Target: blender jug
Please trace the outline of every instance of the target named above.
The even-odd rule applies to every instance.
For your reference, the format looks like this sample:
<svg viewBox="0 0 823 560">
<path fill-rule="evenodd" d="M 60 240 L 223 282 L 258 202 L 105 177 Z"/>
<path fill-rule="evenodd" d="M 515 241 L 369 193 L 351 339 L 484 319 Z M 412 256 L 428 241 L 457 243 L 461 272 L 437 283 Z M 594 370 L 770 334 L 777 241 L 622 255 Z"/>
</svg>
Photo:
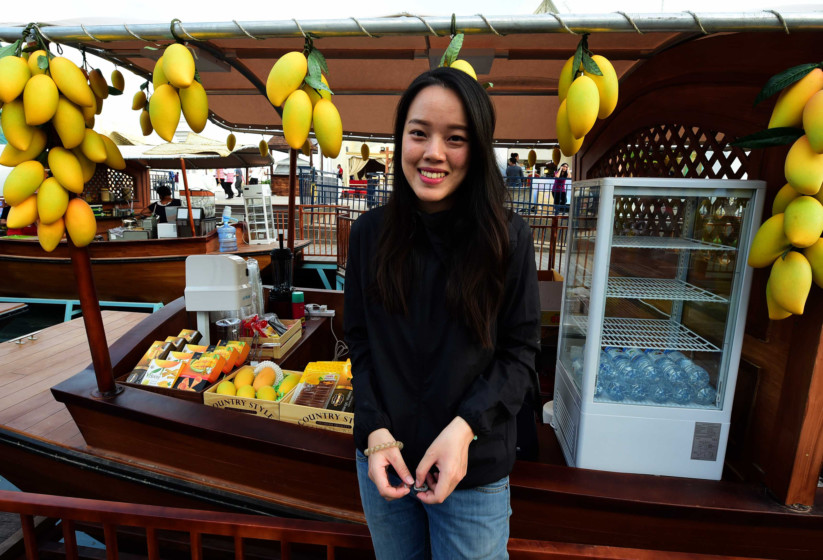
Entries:
<svg viewBox="0 0 823 560">
<path fill-rule="evenodd" d="M 274 312 L 281 318 L 291 318 L 291 298 L 293 274 L 293 255 L 291 250 L 287 247 L 283 247 L 283 234 L 279 234 L 279 241 L 280 247 L 273 250 L 271 254 L 272 282 L 273 286 L 268 299 L 268 307 L 270 312 Z"/>
</svg>

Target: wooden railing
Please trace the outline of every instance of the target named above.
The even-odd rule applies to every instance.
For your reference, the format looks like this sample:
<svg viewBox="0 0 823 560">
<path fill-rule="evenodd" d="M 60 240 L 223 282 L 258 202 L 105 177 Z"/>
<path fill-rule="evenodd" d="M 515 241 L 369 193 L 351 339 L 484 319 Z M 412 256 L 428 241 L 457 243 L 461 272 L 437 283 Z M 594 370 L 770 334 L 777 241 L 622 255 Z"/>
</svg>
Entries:
<svg viewBox="0 0 823 560">
<path fill-rule="evenodd" d="M 76 536 L 76 529 L 101 534 L 107 560 L 114 560 L 121 557 L 118 545 L 118 537 L 129 537 L 129 542 L 139 541 L 139 549 L 147 551 L 145 557 L 139 552 L 124 552 L 123 557 L 161 559 L 167 547 L 173 547 L 177 557 L 188 552 L 190 558 L 198 560 L 210 557 L 210 552 L 219 550 L 224 558 L 233 551 L 234 559 L 240 560 L 259 552 L 262 545 L 270 553 L 269 541 L 279 543 L 280 559 L 287 560 L 308 553 L 315 559 L 324 548 L 327 560 L 338 558 L 375 558 L 368 527 L 354 524 L 313 521 L 135 504 L 0 490 L 0 511 L 19 514 L 26 560 L 40 559 L 41 552 L 59 555 L 71 560 L 89 556 L 81 553 Z M 512 560 L 568 559 L 635 560 L 743 560 L 736 557 L 532 540 L 509 539 L 508 552 Z M 57 520 L 62 531 L 59 536 L 48 539 L 35 528 L 35 516 Z"/>
</svg>

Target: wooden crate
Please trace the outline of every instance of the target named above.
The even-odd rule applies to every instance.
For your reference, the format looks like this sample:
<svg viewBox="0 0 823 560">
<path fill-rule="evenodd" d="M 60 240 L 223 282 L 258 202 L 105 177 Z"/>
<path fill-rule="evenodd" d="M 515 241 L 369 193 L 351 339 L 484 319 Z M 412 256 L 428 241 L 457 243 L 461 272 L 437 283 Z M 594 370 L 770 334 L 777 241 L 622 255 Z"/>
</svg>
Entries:
<svg viewBox="0 0 823 560">
<path fill-rule="evenodd" d="M 258 344 L 260 347 L 259 359 L 277 359 L 281 358 L 298 342 L 302 335 L 302 322 L 299 320 L 281 320 L 289 328 L 282 336 L 258 339 Z M 254 339 L 250 337 L 241 337 L 242 340 L 251 346 L 250 355 L 255 355 Z"/>
<path fill-rule="evenodd" d="M 203 403 L 208 406 L 239 411 L 275 420 L 280 420 L 280 412 L 281 402 L 225 395 L 216 393 L 218 383 L 207 389 L 203 394 Z M 221 381 L 233 380 L 237 372 L 236 371 Z M 288 375 L 294 373 L 300 374 L 302 372 L 283 370 L 284 375 Z M 287 395 L 284 400 L 290 399 L 290 395 Z"/>
<path fill-rule="evenodd" d="M 280 420 L 286 422 L 327 430 L 352 434 L 353 429 L 354 412 L 343 412 L 327 409 L 321 409 L 291 404 L 285 401 L 280 404 Z"/>
</svg>

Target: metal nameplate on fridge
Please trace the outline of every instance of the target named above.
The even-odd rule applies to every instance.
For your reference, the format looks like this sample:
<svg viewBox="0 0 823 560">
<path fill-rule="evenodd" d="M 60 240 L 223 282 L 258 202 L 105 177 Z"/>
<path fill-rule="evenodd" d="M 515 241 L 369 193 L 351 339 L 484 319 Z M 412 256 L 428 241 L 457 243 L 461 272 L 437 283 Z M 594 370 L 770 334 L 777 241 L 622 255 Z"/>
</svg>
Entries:
<svg viewBox="0 0 823 560">
<path fill-rule="evenodd" d="M 691 455 L 692 460 L 716 461 L 719 445 L 721 430 L 721 423 L 716 423 L 696 422 L 695 426 L 692 450 Z"/>
</svg>

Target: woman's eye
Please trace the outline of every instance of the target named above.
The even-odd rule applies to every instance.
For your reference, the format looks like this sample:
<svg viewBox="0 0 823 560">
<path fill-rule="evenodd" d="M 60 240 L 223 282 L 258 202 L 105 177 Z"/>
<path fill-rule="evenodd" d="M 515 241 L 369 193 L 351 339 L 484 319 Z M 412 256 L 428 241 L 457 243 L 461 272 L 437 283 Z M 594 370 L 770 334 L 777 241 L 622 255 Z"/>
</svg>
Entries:
<svg viewBox="0 0 823 560">
<path fill-rule="evenodd" d="M 408 133 L 409 135 L 419 137 L 424 137 L 425 135 L 422 130 L 418 130 L 414 129 L 416 130 L 410 130 Z"/>
</svg>

